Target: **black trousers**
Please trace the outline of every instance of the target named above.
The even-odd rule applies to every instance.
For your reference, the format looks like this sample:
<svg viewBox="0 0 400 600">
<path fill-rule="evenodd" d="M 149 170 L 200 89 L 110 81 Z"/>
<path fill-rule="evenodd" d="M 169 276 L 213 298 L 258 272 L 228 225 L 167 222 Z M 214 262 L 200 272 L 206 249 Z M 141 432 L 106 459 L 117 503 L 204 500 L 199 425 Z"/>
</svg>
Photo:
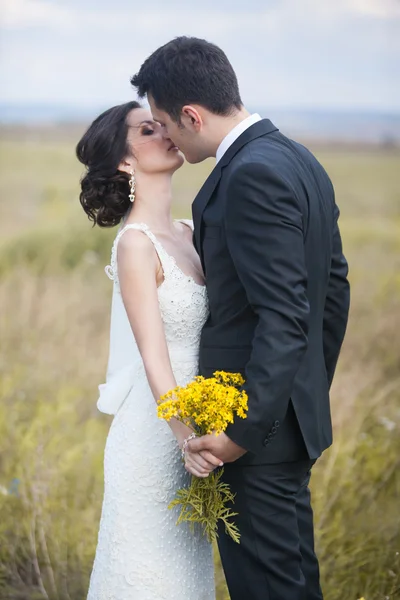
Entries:
<svg viewBox="0 0 400 600">
<path fill-rule="evenodd" d="M 240 544 L 235 543 L 225 532 L 222 526 L 219 530 L 219 549 L 231 600 L 322 600 L 322 594 L 319 582 L 319 568 L 314 549 L 313 517 L 308 486 L 312 467 L 315 461 L 303 460 L 302 461 L 261 465 L 238 465 L 234 463 L 225 465 L 223 478 L 236 496 L 233 508 L 238 514 L 235 520 L 241 534 Z"/>
</svg>

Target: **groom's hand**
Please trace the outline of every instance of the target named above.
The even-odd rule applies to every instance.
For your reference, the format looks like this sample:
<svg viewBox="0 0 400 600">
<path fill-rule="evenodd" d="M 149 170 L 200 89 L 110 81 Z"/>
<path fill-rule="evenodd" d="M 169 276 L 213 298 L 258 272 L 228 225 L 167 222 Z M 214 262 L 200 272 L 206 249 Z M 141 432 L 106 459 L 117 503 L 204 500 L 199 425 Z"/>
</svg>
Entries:
<svg viewBox="0 0 400 600">
<path fill-rule="evenodd" d="M 187 446 L 185 467 L 189 472 L 197 476 L 200 471 L 202 477 L 206 476 L 218 466 L 222 466 L 222 463 L 235 461 L 245 454 L 247 451 L 232 441 L 224 432 L 219 435 L 208 435 L 190 440 Z M 208 465 L 206 465 L 202 455 L 207 452 L 208 457 L 213 456 L 219 459 L 219 464 L 215 464 L 208 461 Z"/>
</svg>

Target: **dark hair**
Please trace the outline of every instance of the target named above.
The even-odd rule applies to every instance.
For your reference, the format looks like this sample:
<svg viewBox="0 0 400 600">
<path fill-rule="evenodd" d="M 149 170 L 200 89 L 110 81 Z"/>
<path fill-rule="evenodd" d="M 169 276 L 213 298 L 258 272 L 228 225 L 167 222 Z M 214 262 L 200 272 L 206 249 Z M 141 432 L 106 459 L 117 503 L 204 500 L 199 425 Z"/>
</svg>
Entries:
<svg viewBox="0 0 400 600">
<path fill-rule="evenodd" d="M 126 214 L 130 206 L 129 193 L 129 175 L 118 170 L 119 163 L 130 153 L 127 143 L 128 127 L 126 121 L 127 116 L 131 110 L 141 107 L 138 102 L 133 101 L 110 108 L 95 119 L 77 145 L 76 150 L 77 159 L 87 167 L 87 172 L 81 180 L 80 202 L 89 219 L 101 227 L 111 227 L 117 225 Z"/>
<path fill-rule="evenodd" d="M 183 36 L 178 37 L 155 51 L 143 64 L 138 73 L 131 78 L 131 84 L 137 88 L 139 97 L 143 97 L 147 94 L 151 94 L 157 106 L 169 114 L 174 121 L 180 122 L 180 115 L 182 107 L 187 104 L 199 104 L 215 114 L 227 116 L 242 106 L 236 75 L 225 53 L 217 46 L 202 39 Z"/>
</svg>

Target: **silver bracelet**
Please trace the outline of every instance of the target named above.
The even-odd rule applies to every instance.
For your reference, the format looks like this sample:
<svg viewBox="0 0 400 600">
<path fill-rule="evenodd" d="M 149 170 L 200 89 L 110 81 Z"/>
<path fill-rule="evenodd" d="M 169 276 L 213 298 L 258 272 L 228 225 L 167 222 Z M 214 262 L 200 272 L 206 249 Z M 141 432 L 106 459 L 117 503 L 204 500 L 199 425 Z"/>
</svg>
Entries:
<svg viewBox="0 0 400 600">
<path fill-rule="evenodd" d="M 189 441 L 197 437 L 196 433 L 194 432 L 192 432 L 183 442 L 181 452 L 183 461 L 184 459 L 185 461 L 185 454 L 187 446 L 189 442 Z"/>
</svg>

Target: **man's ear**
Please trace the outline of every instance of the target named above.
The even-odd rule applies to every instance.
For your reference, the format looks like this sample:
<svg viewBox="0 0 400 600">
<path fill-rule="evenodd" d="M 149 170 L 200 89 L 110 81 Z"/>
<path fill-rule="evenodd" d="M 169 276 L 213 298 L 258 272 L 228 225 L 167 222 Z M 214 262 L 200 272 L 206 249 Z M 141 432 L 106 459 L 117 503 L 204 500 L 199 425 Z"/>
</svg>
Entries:
<svg viewBox="0 0 400 600">
<path fill-rule="evenodd" d="M 203 120 L 201 115 L 199 111 L 194 106 L 190 105 L 186 105 L 182 108 L 181 115 L 181 120 L 184 126 L 197 132 L 201 130 L 203 125 Z"/>
</svg>

